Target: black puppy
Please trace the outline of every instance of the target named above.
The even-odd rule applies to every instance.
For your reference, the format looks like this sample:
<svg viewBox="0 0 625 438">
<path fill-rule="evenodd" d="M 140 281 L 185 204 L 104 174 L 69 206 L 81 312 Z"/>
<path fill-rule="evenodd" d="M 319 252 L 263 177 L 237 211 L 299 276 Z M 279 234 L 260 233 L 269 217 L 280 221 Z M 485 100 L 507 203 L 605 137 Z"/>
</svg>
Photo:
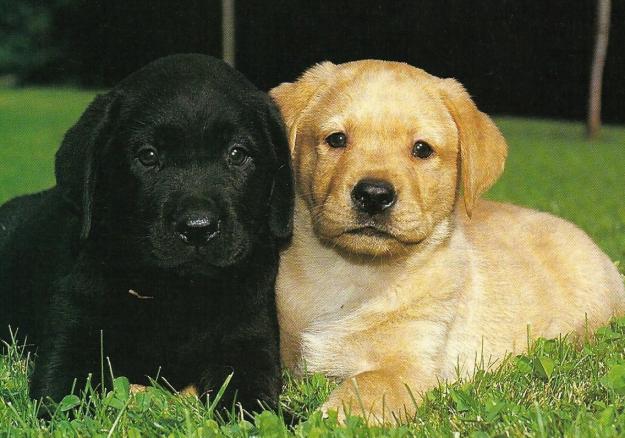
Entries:
<svg viewBox="0 0 625 438">
<path fill-rule="evenodd" d="M 230 373 L 235 373 L 224 401 L 229 404 L 237 390 L 237 400 L 250 409 L 258 399 L 275 405 L 280 388 L 279 343 L 273 291 L 281 241 L 290 237 L 292 225 L 292 184 L 288 146 L 279 114 L 268 97 L 223 62 L 203 55 L 177 55 L 155 61 L 122 81 L 109 93 L 96 97 L 75 126 L 68 131 L 56 157 L 57 186 L 44 192 L 12 200 L 0 208 L 0 338 L 6 338 L 10 324 L 39 351 L 30 388 L 31 396 L 59 399 L 69 392 L 76 377 L 79 386 L 91 372 L 95 384 L 111 385 L 105 372 L 105 382 L 100 382 L 101 344 L 117 375 L 126 375 L 132 383 L 148 384 L 147 376 L 163 375 L 177 390 L 193 385 L 201 394 L 219 388 Z"/>
</svg>

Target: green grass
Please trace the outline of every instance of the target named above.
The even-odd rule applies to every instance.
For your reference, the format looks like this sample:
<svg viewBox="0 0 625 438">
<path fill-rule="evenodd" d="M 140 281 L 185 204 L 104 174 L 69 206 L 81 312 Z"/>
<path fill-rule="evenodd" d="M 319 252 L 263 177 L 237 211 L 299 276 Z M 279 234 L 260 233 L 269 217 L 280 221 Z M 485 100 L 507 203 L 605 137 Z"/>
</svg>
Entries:
<svg viewBox="0 0 625 438">
<path fill-rule="evenodd" d="M 622 271 L 625 263 L 625 126 L 604 126 L 600 140 L 590 142 L 584 138 L 584 126 L 577 123 L 505 118 L 498 118 L 497 122 L 507 139 L 510 147 L 508 161 L 502 178 L 489 193 L 488 197 L 527 206 L 552 213 L 570 220 L 586 231 L 607 253 L 614 260 L 619 262 Z"/>
<path fill-rule="evenodd" d="M 78 118 L 93 97 L 95 93 L 74 90 L 45 88 L 37 89 L 0 89 L 0 204 L 15 195 L 33 192 L 52 186 L 54 182 L 54 172 L 53 161 L 54 155 L 60 144 L 64 133 Z"/>
<path fill-rule="evenodd" d="M 455 433 L 472 437 L 501 436 L 622 436 L 625 432 L 625 318 L 615 320 L 580 345 L 566 338 L 554 340 L 538 340 L 527 354 L 507 358 L 497 370 L 492 372 L 477 371 L 471 379 L 441 385 L 428 393 L 424 401 L 418 408 L 415 420 L 407 425 L 380 427 L 355 417 L 349 418 L 345 425 L 338 424 L 335 418 L 323 419 L 315 410 L 333 387 L 333 383 L 318 374 L 303 380 L 287 379 L 287 386 L 282 397 L 283 410 L 293 411 L 299 419 L 294 426 L 286 426 L 281 414 L 265 411 L 251 417 L 235 412 L 222 415 L 193 397 L 175 396 L 160 388 L 150 388 L 144 393 L 130 395 L 126 378 L 116 378 L 114 390 L 104 394 L 92 389 L 66 397 L 59 405 L 50 421 L 39 420 L 37 416 L 38 404 L 27 397 L 27 374 L 30 364 L 15 345 L 7 347 L 5 356 L 0 356 L 0 436 L 157 436 L 186 436 L 201 437 L 224 436 L 316 437 L 407 436 L 451 436 Z"/>
<path fill-rule="evenodd" d="M 27 380 L 32 361 L 21 353 L 19 345 L 6 346 L 0 358 L 0 436 L 198 436 L 381 436 L 492 436 L 625 436 L 625 319 L 618 319 L 578 344 L 569 339 L 539 340 L 526 355 L 507 358 L 497 370 L 490 372 L 479 371 L 472 379 L 441 386 L 428 394 L 414 421 L 405 426 L 381 428 L 352 417 L 343 427 L 333 419 L 322 419 L 316 410 L 335 384 L 318 375 L 303 379 L 287 379 L 281 407 L 297 418 L 295 426 L 287 427 L 279 414 L 267 412 L 244 418 L 238 412 L 220 416 L 208 406 L 192 398 L 172 395 L 157 387 L 138 395 L 129 395 L 125 379 L 117 378 L 115 390 L 105 394 L 88 388 L 89 398 L 79 392 L 63 400 L 50 422 L 37 419 L 38 404 L 27 397 Z M 584 141 L 582 125 L 574 123 L 507 118 L 498 118 L 498 122 L 511 147 L 505 175 L 487 196 L 552 212 L 573 221 L 589 233 L 623 270 L 625 266 L 625 127 L 605 127 L 601 141 L 591 142 Z M 80 91 L 42 89 L 0 90 L 0 203 L 16 195 L 43 189 L 53 184 L 53 157 L 64 132 L 79 116 L 94 93 Z"/>
</svg>

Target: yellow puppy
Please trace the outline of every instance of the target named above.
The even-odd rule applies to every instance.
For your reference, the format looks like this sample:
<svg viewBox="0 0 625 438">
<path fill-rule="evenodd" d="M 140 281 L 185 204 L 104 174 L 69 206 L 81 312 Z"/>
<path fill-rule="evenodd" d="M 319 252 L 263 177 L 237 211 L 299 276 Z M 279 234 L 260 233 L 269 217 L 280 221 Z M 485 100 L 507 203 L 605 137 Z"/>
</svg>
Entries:
<svg viewBox="0 0 625 438">
<path fill-rule="evenodd" d="M 289 130 L 297 184 L 295 232 L 292 244 L 283 254 L 277 285 L 283 363 L 295 371 L 321 372 L 344 380 L 323 407 L 374 415 L 379 419 L 406 418 L 414 409 L 413 399 L 442 379 L 455 378 L 457 365 L 468 374 L 482 357 L 487 365 L 505 354 L 522 351 L 527 343 L 528 326 L 532 336 L 553 336 L 598 325 L 625 309 L 624 283 L 611 261 L 583 232 L 570 223 L 551 215 L 511 205 L 477 200 L 498 179 L 505 165 L 506 142 L 490 118 L 479 111 L 463 87 L 453 79 L 440 79 L 407 64 L 368 60 L 337 65 L 327 62 L 314 66 L 295 83 L 285 83 L 271 90 Z"/>
</svg>

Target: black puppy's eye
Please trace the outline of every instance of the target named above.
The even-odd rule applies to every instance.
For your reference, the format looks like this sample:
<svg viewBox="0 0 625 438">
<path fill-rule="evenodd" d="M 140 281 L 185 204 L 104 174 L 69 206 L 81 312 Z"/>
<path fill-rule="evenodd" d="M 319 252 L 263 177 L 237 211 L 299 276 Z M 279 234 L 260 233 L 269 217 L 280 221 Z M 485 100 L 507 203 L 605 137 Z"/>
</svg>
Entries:
<svg viewBox="0 0 625 438">
<path fill-rule="evenodd" d="M 344 148 L 347 144 L 347 138 L 345 134 L 341 132 L 337 132 L 328 136 L 325 140 L 328 145 L 334 148 Z"/>
<path fill-rule="evenodd" d="M 143 166 L 148 167 L 153 167 L 159 164 L 159 159 L 157 151 L 152 147 L 145 147 L 138 150 L 137 157 Z"/>
<path fill-rule="evenodd" d="M 421 141 L 417 141 L 414 145 L 412 151 L 412 155 L 416 157 L 421 159 L 425 159 L 431 156 L 435 152 L 432 148 L 427 142 Z"/>
<path fill-rule="evenodd" d="M 248 152 L 245 148 L 238 146 L 233 146 L 229 151 L 228 155 L 228 159 L 231 164 L 239 166 L 244 164 L 249 160 L 250 156 Z"/>
</svg>

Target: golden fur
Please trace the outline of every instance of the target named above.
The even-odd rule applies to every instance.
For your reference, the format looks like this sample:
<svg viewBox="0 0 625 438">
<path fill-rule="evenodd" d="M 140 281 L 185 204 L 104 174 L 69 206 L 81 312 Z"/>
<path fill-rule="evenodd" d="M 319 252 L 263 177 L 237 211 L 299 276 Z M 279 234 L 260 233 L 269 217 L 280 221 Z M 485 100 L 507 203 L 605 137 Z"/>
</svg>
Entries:
<svg viewBox="0 0 625 438">
<path fill-rule="evenodd" d="M 506 154 L 505 140 L 490 118 L 479 111 L 463 87 L 453 79 L 441 79 L 403 63 L 368 60 L 337 65 L 327 62 L 311 68 L 295 83 L 284 83 L 271 91 L 283 114 L 289 133 L 296 176 L 296 207 L 294 240 L 283 254 L 277 285 L 277 299 L 281 331 L 281 354 L 284 365 L 298 372 L 321 372 L 344 381 L 323 407 L 374 415 L 381 422 L 410 415 L 419 396 L 441 379 L 454 379 L 458 365 L 463 373 L 470 373 L 481 359 L 487 366 L 506 354 L 522 351 L 527 346 L 527 334 L 549 337 L 598 325 L 625 309 L 625 293 L 622 279 L 608 257 L 579 229 L 560 218 L 516 206 L 478 200 L 479 196 L 497 180 L 503 170 Z M 392 182 L 399 197 L 382 226 L 387 235 L 349 233 L 359 223 L 349 195 L 357 181 L 371 177 Z M 425 160 L 410 155 L 416 140 L 428 141 L 436 153 Z M 329 148 L 324 139 L 335 131 L 347 134 L 346 148 Z"/>
</svg>

